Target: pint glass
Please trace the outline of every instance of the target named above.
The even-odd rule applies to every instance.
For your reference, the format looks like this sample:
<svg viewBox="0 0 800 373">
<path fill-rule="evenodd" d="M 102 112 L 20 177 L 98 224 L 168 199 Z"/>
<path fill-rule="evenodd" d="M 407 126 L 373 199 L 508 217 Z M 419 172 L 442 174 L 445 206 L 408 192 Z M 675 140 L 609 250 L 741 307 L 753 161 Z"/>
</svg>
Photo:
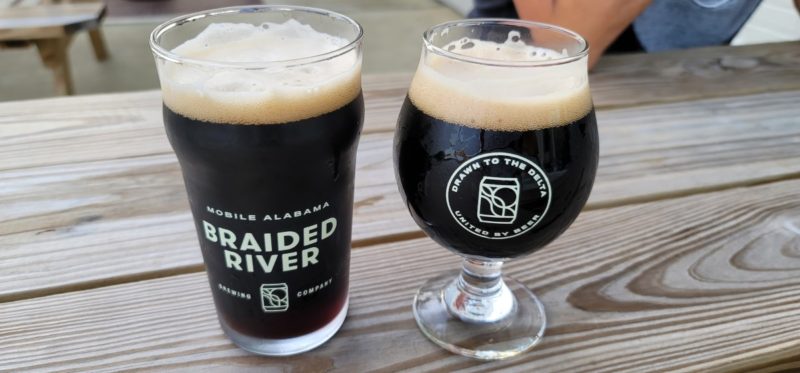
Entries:
<svg viewBox="0 0 800 373">
<path fill-rule="evenodd" d="M 281 6 L 251 6 L 220 9 L 178 17 L 155 28 L 149 41 L 155 57 L 163 95 L 163 115 L 167 136 L 179 160 L 219 321 L 227 336 L 243 349 L 263 355 L 289 355 L 309 350 L 328 340 L 344 322 L 348 304 L 348 284 L 355 157 L 364 114 L 360 80 L 362 27 L 348 17 L 321 9 Z"/>
</svg>

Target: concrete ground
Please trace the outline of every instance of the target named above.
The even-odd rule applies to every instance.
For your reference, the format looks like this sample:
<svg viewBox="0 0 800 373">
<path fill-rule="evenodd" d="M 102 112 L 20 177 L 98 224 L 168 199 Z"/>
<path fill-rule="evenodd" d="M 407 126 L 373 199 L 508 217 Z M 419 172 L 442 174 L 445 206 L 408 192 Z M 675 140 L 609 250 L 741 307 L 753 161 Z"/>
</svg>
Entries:
<svg viewBox="0 0 800 373">
<path fill-rule="evenodd" d="M 321 7 L 347 14 L 360 22 L 365 31 L 364 73 L 413 71 L 417 64 L 421 48 L 421 34 L 432 25 L 460 17 L 457 13 L 433 0 L 360 0 L 333 1 L 325 0 L 282 0 L 278 3 Z M 103 31 L 112 57 L 106 63 L 94 60 L 88 35 L 84 33 L 78 34 L 71 45 L 69 53 L 76 94 L 83 94 L 140 90 L 159 88 L 154 64 L 147 40 L 152 29 L 173 15 L 155 17 L 110 17 L 104 22 Z M 0 101 L 50 97 L 55 95 L 52 86 L 53 82 L 51 72 L 43 66 L 34 48 L 0 50 Z"/>
<path fill-rule="evenodd" d="M 261 0 L 266 3 L 294 4 L 327 8 L 349 15 L 361 23 L 365 30 L 364 73 L 413 72 L 419 58 L 422 32 L 430 26 L 445 21 L 463 17 L 458 13 L 434 0 Z M 88 37 L 85 33 L 77 35 L 70 49 L 71 66 L 77 94 L 83 94 L 153 89 L 158 87 L 157 77 L 147 42 L 148 35 L 155 26 L 173 15 L 154 16 L 150 15 L 133 17 L 111 11 L 103 28 L 112 58 L 102 64 L 94 59 Z M 22 49 L 0 50 L 0 101 L 49 97 L 54 95 L 51 73 L 42 64 L 34 48 Z M 735 39 L 733 44 L 747 44 L 800 39 L 800 20 L 791 0 L 763 0 L 762 4 Z M 461 10 L 467 9 L 471 0 L 442 0 Z M 216 0 L 195 0 L 191 6 L 210 4 Z M 128 0 L 112 0 L 119 2 Z"/>
</svg>

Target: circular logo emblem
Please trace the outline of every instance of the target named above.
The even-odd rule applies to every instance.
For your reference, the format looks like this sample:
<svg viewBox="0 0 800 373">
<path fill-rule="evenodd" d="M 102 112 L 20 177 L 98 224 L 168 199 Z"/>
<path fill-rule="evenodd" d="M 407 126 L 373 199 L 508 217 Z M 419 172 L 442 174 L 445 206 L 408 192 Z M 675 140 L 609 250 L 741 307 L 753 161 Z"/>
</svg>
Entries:
<svg viewBox="0 0 800 373">
<path fill-rule="evenodd" d="M 460 165 L 452 174 L 447 184 L 446 199 L 448 208 L 452 216 L 461 227 L 473 234 L 488 239 L 505 239 L 518 236 L 530 230 L 538 224 L 548 211 L 551 200 L 551 186 L 545 174 L 538 165 L 519 155 L 502 152 L 492 152 L 473 157 Z"/>
</svg>

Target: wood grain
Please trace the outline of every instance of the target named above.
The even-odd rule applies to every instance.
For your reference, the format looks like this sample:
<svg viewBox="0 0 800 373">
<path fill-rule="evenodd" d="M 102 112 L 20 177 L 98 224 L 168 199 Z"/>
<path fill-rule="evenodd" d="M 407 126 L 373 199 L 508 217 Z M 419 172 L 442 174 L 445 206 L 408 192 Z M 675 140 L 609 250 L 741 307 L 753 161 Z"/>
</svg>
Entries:
<svg viewBox="0 0 800 373">
<path fill-rule="evenodd" d="M 616 108 L 762 93 L 800 90 L 800 41 L 730 47 L 730 46 L 698 48 L 658 53 L 610 55 L 604 57 L 590 75 L 591 88 L 595 107 L 599 109 Z M 411 74 L 388 74 L 369 77 L 365 84 L 365 93 L 374 90 L 384 97 L 396 96 L 394 101 L 388 100 L 378 105 L 393 105 L 394 111 L 388 118 L 395 118 L 411 78 Z M 379 120 L 374 122 L 368 121 L 372 127 L 390 131 L 394 128 L 394 120 Z"/>
<path fill-rule="evenodd" d="M 597 179 L 587 208 L 592 209 L 658 199 L 800 176 L 800 108 L 796 104 L 800 98 L 797 92 L 778 93 L 599 111 L 598 120 L 600 129 L 601 155 Z M 356 232 L 369 232 L 370 236 L 357 236 L 369 243 L 409 236 L 418 229 L 409 216 L 397 191 L 392 170 L 392 136 L 373 133 L 361 142 L 356 207 Z"/>
<path fill-rule="evenodd" d="M 231 345 L 217 326 L 205 275 L 195 273 L 0 304 L 0 366 L 12 371 L 35 370 L 100 371 L 133 369 L 145 371 L 239 369 L 278 371 L 483 371 L 490 370 L 562 372 L 725 371 L 765 370 L 771 360 L 792 368 L 800 342 L 796 339 L 800 326 L 800 237 L 784 228 L 791 219 L 800 225 L 800 180 L 789 181 L 583 213 L 568 232 L 547 248 L 508 265 L 508 273 L 531 287 L 545 302 L 550 325 L 543 343 L 531 352 L 509 361 L 483 363 L 448 354 L 425 340 L 411 319 L 410 304 L 414 292 L 424 279 L 457 266 L 456 257 L 425 238 L 363 248 L 353 252 L 351 310 L 343 328 L 333 340 L 313 352 L 289 358 L 273 359 L 251 356 Z M 129 260 L 122 252 L 117 259 Z"/>
<path fill-rule="evenodd" d="M 16 102 L 0 105 L 0 206 L 0 246 L 5 254 L 0 261 L 0 300 L 17 299 L 198 270 L 202 267 L 178 169 L 162 128 L 158 91 Z M 603 154 L 599 176 L 589 208 L 610 206 L 798 176 L 797 90 L 788 92 L 613 110 L 599 110 Z M 365 76 L 364 90 L 368 108 L 365 129 L 359 151 L 354 246 L 422 236 L 409 217 L 396 190 L 391 163 L 391 130 L 406 88 L 408 75 Z M 741 56 L 766 54 L 761 48 L 727 48 L 725 53 Z M 777 55 L 789 53 L 797 44 L 764 45 L 763 49 Z M 139 226 L 164 228 L 157 239 L 137 236 Z M 119 264 L 107 249 L 110 245 L 131 258 Z M 160 254 L 162 247 L 174 248 L 178 254 L 165 260 Z M 783 68 L 791 75 L 794 67 L 775 63 L 768 70 L 774 73 Z M 629 56 L 629 61 L 648 60 L 649 56 Z M 664 90 L 665 101 L 677 100 Z M 93 257 L 93 263 L 82 261 L 81 257 Z M 677 88 L 669 92 L 676 94 L 684 91 Z"/>
<path fill-rule="evenodd" d="M 728 47 L 710 47 L 646 54 L 606 55 L 590 74 L 591 88 L 595 107 L 599 109 L 615 108 L 755 94 L 760 93 L 800 90 L 800 41 Z M 389 100 L 368 107 L 389 105 L 395 109 L 389 116 L 389 120 L 380 119 L 376 121 L 367 120 L 373 127 L 389 131 L 393 130 L 395 118 L 411 78 L 411 74 L 387 74 L 368 77 L 365 81 L 365 94 L 374 91 L 382 97 L 396 96 L 395 101 Z"/>
<path fill-rule="evenodd" d="M 204 370 L 469 371 L 682 371 L 757 372 L 790 371 L 798 367 L 800 240 L 785 229 L 786 220 L 800 217 L 800 181 L 774 182 L 800 176 L 799 42 L 756 46 L 721 48 L 607 58 L 592 75 L 592 87 L 599 114 L 602 149 L 601 168 L 589 208 L 575 225 L 551 247 L 510 265 L 508 272 L 538 291 L 547 305 L 551 325 L 544 343 L 531 353 L 514 360 L 484 364 L 447 354 L 429 343 L 417 332 L 410 314 L 410 298 L 423 279 L 458 265 L 455 257 L 419 235 L 398 197 L 391 171 L 391 133 L 409 75 L 366 77 L 367 123 L 360 148 L 356 200 L 355 244 L 350 317 L 336 339 L 311 353 L 282 360 L 250 356 L 230 344 L 217 327 L 178 170 L 161 127 L 159 95 L 156 91 L 0 104 L 0 303 L 0 351 L 0 370 Z"/>
<path fill-rule="evenodd" d="M 127 281 L 133 278 L 146 278 L 200 270 L 202 264 L 180 174 L 173 154 L 160 151 L 157 147 L 168 147 L 161 125 L 148 127 L 156 118 L 124 114 L 154 98 L 142 92 L 114 111 L 96 110 L 90 120 L 69 111 L 57 122 L 55 113 L 31 115 L 43 129 L 36 131 L 24 123 L 6 122 L 0 127 L 11 126 L 22 135 L 0 137 L 0 181 L 0 206 L 0 247 L 5 254 L 0 264 L 0 300 L 18 299 Z M 800 176 L 800 108 L 795 91 L 750 96 L 600 111 L 601 157 L 599 173 L 588 208 L 607 207 Z M 380 132 L 363 135 L 359 150 L 353 239 L 355 247 L 423 236 L 407 212 L 395 185 L 392 162 L 392 133 Z M 141 229 L 159 227 L 157 237 L 140 236 Z M 61 156 L 103 160 L 62 163 Z M 14 168 L 30 162 L 58 164 L 47 166 Z M 116 252 L 125 252 L 129 260 L 116 262 Z M 177 253 L 163 258 L 164 247 Z M 84 257 L 94 258 L 90 264 Z"/>
<path fill-rule="evenodd" d="M 689 49 L 657 53 L 631 55 L 627 54 L 604 56 L 591 75 L 591 87 L 595 104 L 599 108 L 631 106 L 647 104 L 692 100 L 715 97 L 726 97 L 767 92 L 800 90 L 800 41 L 791 42 L 730 47 L 726 46 Z"/>
<path fill-rule="evenodd" d="M 0 104 L 0 140 L 4 143 L 0 159 L 0 169 L 50 165 L 58 162 L 65 163 L 166 153 L 171 151 L 162 132 L 160 94 L 154 91 L 129 93 L 92 95 L 78 97 L 23 101 Z M 800 42 L 737 47 L 705 48 L 651 55 L 641 54 L 611 57 L 592 74 L 592 88 L 595 104 L 598 109 L 662 102 L 688 101 L 707 98 L 732 96 L 738 94 L 800 90 Z M 367 104 L 364 133 L 373 133 L 394 130 L 396 119 L 410 79 L 408 74 L 365 75 L 363 83 L 364 93 Z M 679 77 L 664 75 L 659 68 L 702 65 L 723 55 L 731 58 L 760 61 L 730 73 L 692 75 L 687 72 Z M 64 150 L 48 148 L 30 148 L 30 142 L 57 141 L 61 136 L 72 141 L 76 136 L 82 139 L 81 143 L 57 144 Z M 6 149 L 9 137 L 28 151 L 25 157 L 17 157 L 19 148 Z M 121 138 L 108 138 L 117 131 L 124 131 Z M 706 83 L 716 89 L 704 89 Z M 139 131 L 135 137 L 130 131 Z"/>
<path fill-rule="evenodd" d="M 88 95 L 75 97 L 20 101 L 9 103 L 0 103 L 0 170 L 47 166 L 83 162 L 167 154 L 172 153 L 163 128 L 160 91 L 144 91 L 131 93 Z M 406 87 L 398 88 L 402 76 L 391 75 L 365 79 L 363 84 L 368 107 L 365 117 L 364 134 L 393 130 Z"/>
</svg>

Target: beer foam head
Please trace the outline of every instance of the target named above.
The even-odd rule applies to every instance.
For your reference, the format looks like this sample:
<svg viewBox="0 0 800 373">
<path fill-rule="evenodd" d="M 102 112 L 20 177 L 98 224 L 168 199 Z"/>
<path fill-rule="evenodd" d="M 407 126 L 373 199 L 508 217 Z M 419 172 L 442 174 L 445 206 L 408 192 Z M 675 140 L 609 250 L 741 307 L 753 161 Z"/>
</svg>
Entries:
<svg viewBox="0 0 800 373">
<path fill-rule="evenodd" d="M 507 131 L 521 131 L 552 127 L 567 124 L 581 118 L 591 110 L 592 104 L 589 91 L 586 56 L 560 63 L 560 59 L 569 58 L 568 52 L 542 48 L 525 44 L 517 31 L 510 31 L 506 41 L 502 43 L 466 38 L 454 41 L 438 49 L 428 46 L 424 52 L 409 91 L 409 97 L 415 106 L 427 114 L 438 119 L 477 128 Z"/>
<path fill-rule="evenodd" d="M 278 124 L 310 118 L 336 110 L 353 100 L 360 92 L 360 72 L 361 58 L 357 47 L 339 54 L 333 53 L 349 46 L 352 41 L 318 31 L 293 19 L 281 23 L 264 23 L 260 25 L 245 23 L 212 23 L 193 38 L 174 48 L 171 52 L 184 62 L 179 63 L 163 60 L 158 62 L 164 102 L 173 111 L 196 120 L 234 124 Z M 331 53 L 317 60 L 313 57 Z"/>
</svg>

